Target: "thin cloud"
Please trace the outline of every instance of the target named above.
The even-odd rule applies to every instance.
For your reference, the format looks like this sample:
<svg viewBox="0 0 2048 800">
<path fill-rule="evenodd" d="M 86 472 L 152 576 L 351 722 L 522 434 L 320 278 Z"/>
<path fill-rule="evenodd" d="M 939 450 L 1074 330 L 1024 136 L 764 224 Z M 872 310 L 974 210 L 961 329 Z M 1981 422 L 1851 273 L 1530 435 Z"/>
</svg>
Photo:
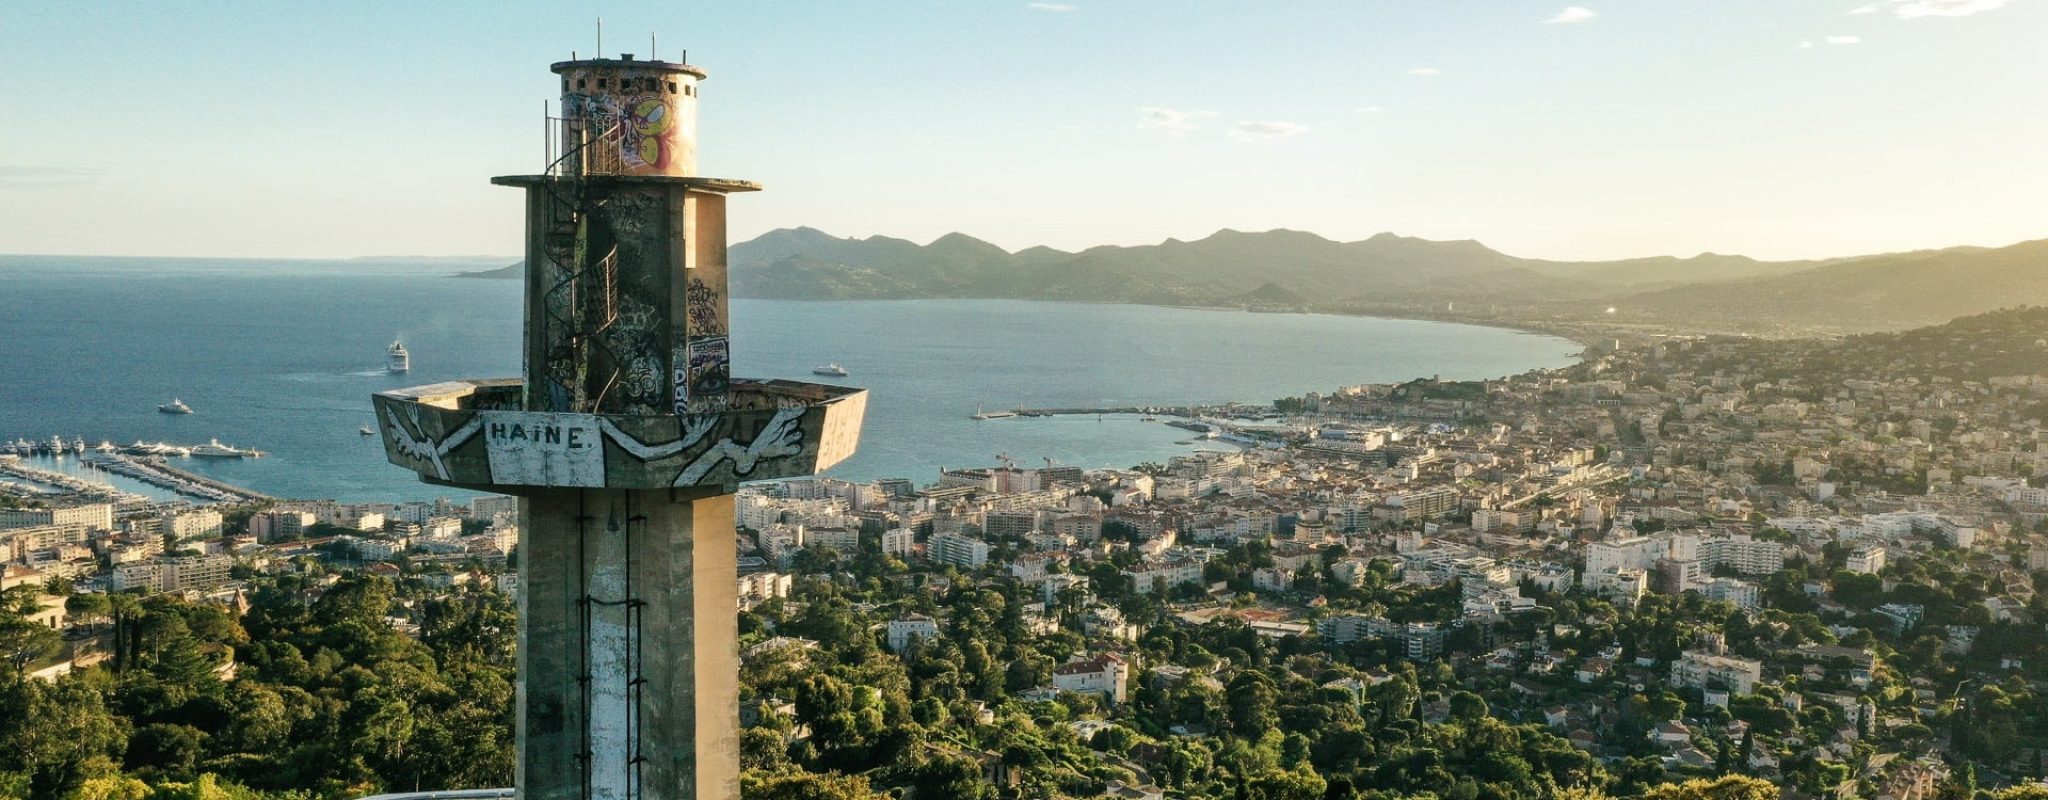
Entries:
<svg viewBox="0 0 2048 800">
<path fill-rule="evenodd" d="M 1353 113 L 1380 113 L 1385 111 L 1384 107 L 1375 105 L 1357 108 L 1353 109 Z"/>
<path fill-rule="evenodd" d="M 1585 7 L 1575 6 L 1568 6 L 1553 16 L 1545 20 L 1545 24 L 1569 24 L 1586 22 L 1596 17 L 1597 13 Z"/>
<path fill-rule="evenodd" d="M 1200 128 L 1205 120 L 1217 116 L 1217 112 L 1198 110 L 1183 110 L 1155 107 L 1138 108 L 1141 118 L 1139 125 L 1140 129 L 1162 131 L 1170 136 L 1179 137 Z"/>
<path fill-rule="evenodd" d="M 1855 8 L 1848 12 L 1849 15 L 1864 15 L 1876 13 L 1881 10 L 1881 4 L 1870 4 Z"/>
<path fill-rule="evenodd" d="M 1826 43 L 1833 45 L 1852 45 L 1861 42 L 1860 37 L 1852 35 L 1845 35 L 1843 36 L 1829 36 L 1825 38 Z"/>
<path fill-rule="evenodd" d="M 1277 121 L 1251 122 L 1239 122 L 1229 131 L 1229 137 L 1234 140 L 1244 142 L 1269 142 L 1293 136 L 1309 130 L 1309 126 L 1291 122 Z"/>
<path fill-rule="evenodd" d="M 1910 19 L 1933 16 L 1950 17 L 1960 17 L 1997 9 L 2007 4 L 2011 0 L 1892 0 L 1896 5 L 1894 11 L 1899 19 Z"/>
<path fill-rule="evenodd" d="M 1441 70 L 1433 67 L 1418 67 L 1407 70 L 1407 74 L 1419 76 L 1431 76 L 1441 74 Z"/>
<path fill-rule="evenodd" d="M 28 190 L 82 185 L 96 181 L 100 174 L 98 170 L 86 168 L 47 166 L 0 165 L 0 190 Z"/>
<path fill-rule="evenodd" d="M 1075 5 L 1062 3 L 1030 2 L 1025 4 L 1027 8 L 1038 11 L 1052 13 L 1068 13 L 1080 9 Z"/>
<path fill-rule="evenodd" d="M 1814 44 L 1810 41 L 1801 41 L 1798 46 L 1799 48 L 1804 49 L 1810 49 L 1814 47 Z"/>
</svg>

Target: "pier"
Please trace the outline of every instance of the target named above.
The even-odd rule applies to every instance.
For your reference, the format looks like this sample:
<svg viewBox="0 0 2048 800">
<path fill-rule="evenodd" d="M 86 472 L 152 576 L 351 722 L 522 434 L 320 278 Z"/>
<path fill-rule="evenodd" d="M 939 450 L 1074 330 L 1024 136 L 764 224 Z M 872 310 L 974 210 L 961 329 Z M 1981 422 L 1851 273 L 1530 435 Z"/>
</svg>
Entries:
<svg viewBox="0 0 2048 800">
<path fill-rule="evenodd" d="M 1258 418 L 1272 416 L 1272 406 L 1234 403 L 1216 405 L 1165 405 L 1143 406 L 1018 408 L 1006 411 L 978 412 L 974 417 L 980 419 L 989 419 L 1013 416 L 1020 417 L 1037 417 L 1087 415 L 1129 415 L 1166 416 L 1190 418 Z"/>
<path fill-rule="evenodd" d="M 274 500 L 269 496 L 171 466 L 161 457 L 132 457 L 120 455 L 101 455 L 89 461 L 105 471 L 135 479 L 191 498 L 226 503 Z"/>
<path fill-rule="evenodd" d="M 59 490 L 55 495 L 60 496 L 67 495 L 111 503 L 117 506 L 150 502 L 149 498 L 120 490 L 108 484 L 93 482 L 60 472 L 38 468 L 25 463 L 17 456 L 0 456 L 0 474 L 10 475 L 33 484 Z"/>
</svg>

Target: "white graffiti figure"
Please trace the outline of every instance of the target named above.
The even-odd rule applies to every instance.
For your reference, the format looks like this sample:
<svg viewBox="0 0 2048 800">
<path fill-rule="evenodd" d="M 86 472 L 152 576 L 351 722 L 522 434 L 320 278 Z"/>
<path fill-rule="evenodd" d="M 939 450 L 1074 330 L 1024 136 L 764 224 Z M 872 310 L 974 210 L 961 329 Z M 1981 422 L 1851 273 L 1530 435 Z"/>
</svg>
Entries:
<svg viewBox="0 0 2048 800">
<path fill-rule="evenodd" d="M 695 486 L 718 465 L 730 461 L 734 475 L 750 475 L 761 463 L 800 454 L 804 437 L 800 424 L 805 408 L 778 409 L 757 436 L 743 446 L 729 437 L 709 446 L 681 470 L 671 485 L 679 487 Z M 601 419 L 600 424 L 606 436 L 629 453 L 646 463 L 671 458 L 697 445 L 716 427 L 720 417 L 714 415 L 684 417 L 682 436 L 678 440 L 659 446 L 646 445 L 612 425 L 610 421 Z"/>
<path fill-rule="evenodd" d="M 405 406 L 411 426 L 403 425 L 390 405 L 385 407 L 386 438 L 400 457 L 430 462 L 438 479 L 446 480 L 450 478 L 444 459 L 445 455 L 477 434 L 484 427 L 481 415 L 476 416 L 438 442 L 412 432 L 421 429 L 420 410 L 413 406 Z"/>
</svg>

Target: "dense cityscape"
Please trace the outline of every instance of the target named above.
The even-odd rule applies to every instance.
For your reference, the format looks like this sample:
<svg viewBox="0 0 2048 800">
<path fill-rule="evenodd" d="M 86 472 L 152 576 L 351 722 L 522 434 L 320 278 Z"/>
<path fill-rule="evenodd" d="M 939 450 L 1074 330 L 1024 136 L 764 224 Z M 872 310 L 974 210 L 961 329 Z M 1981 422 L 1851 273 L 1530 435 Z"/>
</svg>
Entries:
<svg viewBox="0 0 2048 800">
<path fill-rule="evenodd" d="M 16 4 L 0 24 L 9 118 L 0 155 L 0 800 L 2048 800 L 2048 147 L 2045 1 L 1963 0 L 1595 4 L 1308 2 L 692 3 L 602 0 L 505 4 Z"/>
<path fill-rule="evenodd" d="M 2018 308 L 1912 332 L 1815 341 L 1653 336 L 1595 342 L 1580 365 L 1490 381 L 1365 385 L 1169 418 L 1218 446 L 1119 471 L 1002 463 L 862 484 L 816 478 L 747 485 L 738 496 L 742 757 L 747 789 L 767 796 L 1408 798 L 1659 797 L 2036 797 L 2048 763 L 2037 667 L 2048 655 L 2039 588 L 2048 567 L 2048 369 L 2039 340 L 2048 310 Z M 95 501 L 9 483 L 4 503 L 6 708 L 0 732 L 0 790 L 28 797 L 336 796 L 510 783 L 518 522 L 513 499 L 363 504 L 285 498 L 200 505 Z"/>
</svg>

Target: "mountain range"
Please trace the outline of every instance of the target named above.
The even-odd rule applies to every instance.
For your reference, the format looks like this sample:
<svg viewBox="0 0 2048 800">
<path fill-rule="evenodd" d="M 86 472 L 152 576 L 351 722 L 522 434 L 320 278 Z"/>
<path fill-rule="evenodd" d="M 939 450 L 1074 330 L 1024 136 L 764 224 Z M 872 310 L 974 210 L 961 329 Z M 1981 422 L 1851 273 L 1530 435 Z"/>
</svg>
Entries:
<svg viewBox="0 0 2048 800">
<path fill-rule="evenodd" d="M 1686 330 L 1786 334 L 1847 333 L 1906 329 L 2013 305 L 2048 304 L 2048 239 L 1994 248 L 1965 247 L 1820 260 L 1774 262 L 1721 254 L 1583 262 L 1550 261 L 1509 256 L 1472 240 L 1433 241 L 1385 233 L 1346 243 L 1295 230 L 1221 231 L 1196 241 L 1167 240 L 1155 245 L 1097 247 L 1071 253 L 1040 246 L 1013 252 L 957 232 L 923 245 L 892 237 L 841 238 L 808 227 L 775 230 L 729 248 L 734 296 L 787 299 L 1011 298 L 1356 313 L 1531 325 L 1587 323 Z M 474 276 L 516 275 L 517 266 Z"/>
</svg>

